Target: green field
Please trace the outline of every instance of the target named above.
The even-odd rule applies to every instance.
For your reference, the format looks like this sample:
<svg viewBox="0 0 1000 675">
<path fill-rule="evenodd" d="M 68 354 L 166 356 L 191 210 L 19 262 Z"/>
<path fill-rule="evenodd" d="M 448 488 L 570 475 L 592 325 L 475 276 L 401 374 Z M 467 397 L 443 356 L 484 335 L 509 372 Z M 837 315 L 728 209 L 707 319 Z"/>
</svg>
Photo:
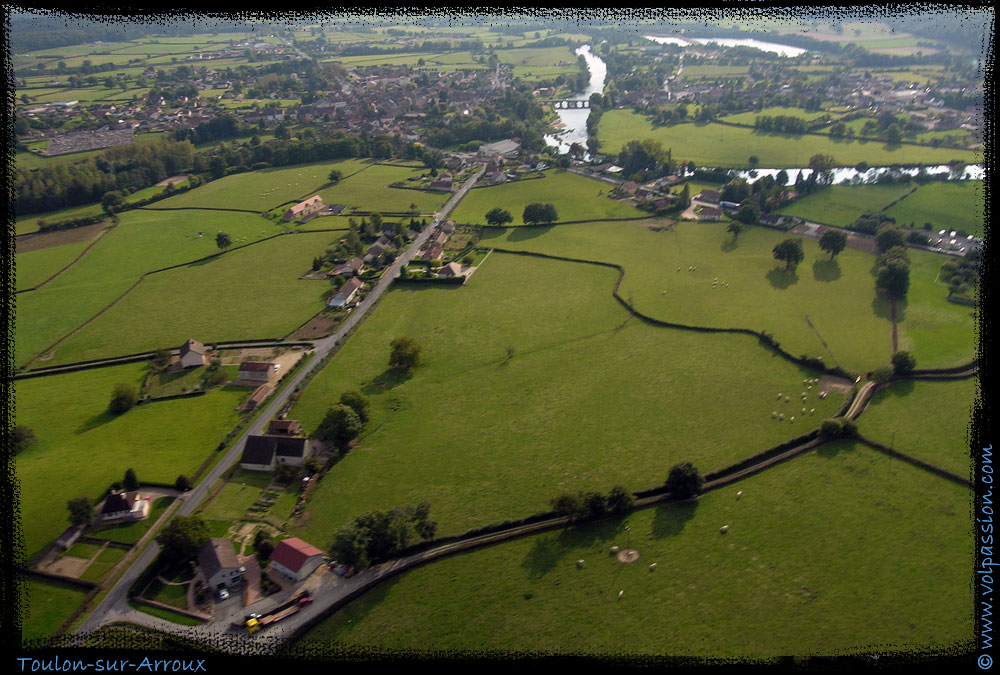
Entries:
<svg viewBox="0 0 1000 675">
<path fill-rule="evenodd" d="M 882 648 L 945 648 L 972 636 L 970 569 L 974 556 L 968 530 L 970 491 L 898 461 L 889 466 L 887 458 L 858 444 L 831 444 L 719 491 L 702 495 L 696 504 L 669 504 L 643 510 L 626 517 L 533 536 L 438 561 L 385 582 L 319 625 L 297 646 L 305 651 L 312 641 L 365 648 L 480 651 L 492 649 L 583 654 L 660 654 L 722 658 L 772 658 L 784 655 L 854 653 Z M 612 545 L 638 549 L 640 560 L 623 565 L 607 552 Z M 724 536 L 718 532 L 722 524 L 731 526 Z M 907 593 L 897 590 L 904 579 Z"/>
<path fill-rule="evenodd" d="M 201 514 L 205 519 L 229 520 L 229 521 L 241 519 L 245 514 L 247 510 L 257 499 L 261 492 L 270 482 L 273 476 L 269 473 L 253 472 L 239 470 L 235 476 L 225 483 L 222 489 Z"/>
<path fill-rule="evenodd" d="M 833 185 L 799 199 L 782 207 L 777 213 L 795 216 L 812 222 L 839 227 L 849 227 L 863 214 L 880 212 L 892 202 L 902 197 L 914 189 L 914 185 L 900 184 L 850 185 Z"/>
<path fill-rule="evenodd" d="M 331 287 L 326 281 L 302 280 L 297 278 L 310 269 L 313 258 L 324 251 L 338 235 L 332 233 L 305 232 L 283 236 L 203 262 L 151 275 L 117 303 L 58 347 L 50 365 L 149 351 L 178 345 L 192 337 L 206 343 L 228 340 L 279 338 L 289 333 L 323 308 L 322 294 Z M 269 226 L 265 221 L 258 219 L 262 226 Z"/>
<path fill-rule="evenodd" d="M 15 350 L 15 362 L 22 364 L 89 319 L 121 295 L 147 271 L 199 259 L 219 252 L 214 235 L 220 231 L 228 232 L 236 246 L 284 231 L 278 226 L 252 214 L 208 211 L 154 211 L 134 210 L 121 214 L 120 224 L 107 234 L 77 263 L 44 287 L 18 296 Z M 107 348 L 114 350 L 114 344 L 123 333 L 121 323 Z"/>
<path fill-rule="evenodd" d="M 43 220 L 47 223 L 52 223 L 102 214 L 103 210 L 100 204 L 92 204 L 83 206 L 68 208 L 41 214 L 24 215 L 16 217 L 15 226 L 17 235 L 38 232 L 38 221 Z"/>
<path fill-rule="evenodd" d="M 770 116 L 787 116 L 796 117 L 808 121 L 826 116 L 828 113 L 824 111 L 817 111 L 809 112 L 800 108 L 778 107 L 771 107 L 756 111 L 729 115 L 719 119 L 730 123 L 753 126 L 757 117 Z"/>
<path fill-rule="evenodd" d="M 914 227 L 921 228 L 925 222 L 930 222 L 935 233 L 941 229 L 953 229 L 960 228 L 977 237 L 984 236 L 984 217 L 985 199 L 983 181 L 964 181 L 934 182 L 918 187 L 916 191 L 887 210 L 887 215 L 895 218 L 897 223 L 904 224 L 914 223 Z"/>
<path fill-rule="evenodd" d="M 952 367 L 971 362 L 975 351 L 975 308 L 947 302 L 947 285 L 937 280 L 941 266 L 949 258 L 939 254 L 911 249 L 907 252 L 911 261 L 910 287 L 904 302 L 899 303 L 897 319 L 899 332 L 899 349 L 910 351 L 916 359 L 919 368 Z"/>
<path fill-rule="evenodd" d="M 859 431 L 870 439 L 892 447 L 904 453 L 963 476 L 970 475 L 971 458 L 967 434 L 978 389 L 975 377 L 962 380 L 933 382 L 927 381 L 900 381 L 876 393 L 858 420 Z"/>
<path fill-rule="evenodd" d="M 172 483 L 181 472 L 191 477 L 239 418 L 233 410 L 246 395 L 246 390 L 219 389 L 200 397 L 145 404 L 115 418 L 106 411 L 114 385 L 120 381 L 140 385 L 144 364 L 133 364 L 16 381 L 17 423 L 32 427 L 39 441 L 16 457 L 16 475 L 20 485 L 20 511 L 26 555 L 30 558 L 54 540 L 67 526 L 66 500 L 83 495 L 95 500 L 115 481 L 120 481 L 127 468 L 133 468 L 141 480 Z M 54 503 L 50 488 L 54 485 L 65 486 Z"/>
<path fill-rule="evenodd" d="M 897 164 L 944 164 L 955 158 L 970 163 L 979 161 L 977 155 L 970 151 L 907 145 L 890 146 L 880 141 L 834 141 L 822 136 L 812 135 L 797 136 L 773 133 L 757 133 L 752 130 L 709 123 L 687 123 L 654 129 L 645 117 L 628 110 L 611 110 L 602 115 L 598 132 L 602 153 L 615 154 L 630 140 L 655 139 L 671 150 L 674 159 L 694 162 L 701 165 L 731 168 L 748 168 L 750 155 L 757 155 L 761 167 L 776 168 L 806 167 L 814 154 L 834 155 L 839 165 L 851 166 L 865 160 L 873 166 Z"/>
<path fill-rule="evenodd" d="M 521 48 L 496 50 L 496 53 L 501 62 L 517 66 L 548 66 L 552 67 L 569 65 L 573 71 L 577 68 L 577 57 L 569 47 L 549 47 L 547 48 Z"/>
<path fill-rule="evenodd" d="M 835 394 L 819 401 L 815 388 L 808 401 L 816 413 L 793 423 L 771 420 L 776 405 L 786 406 L 790 417 L 795 404 L 774 402 L 777 391 L 798 391 L 810 373 L 764 350 L 754 338 L 659 328 L 631 319 L 609 295 L 616 273 L 593 266 L 492 253 L 466 285 L 458 288 L 402 288 L 391 291 L 334 360 L 313 381 L 289 414 L 311 432 L 343 390 L 359 389 L 373 400 L 372 433 L 325 476 L 310 499 L 307 516 L 296 533 L 323 548 L 340 525 L 366 511 L 429 499 L 443 535 L 547 510 L 549 500 L 565 490 L 654 487 L 673 463 L 690 460 L 706 472 L 720 469 L 808 429 L 839 408 L 844 398 Z M 405 333 L 423 345 L 425 362 L 407 379 L 387 370 L 389 341 Z M 507 346 L 516 353 L 507 361 Z"/>
<path fill-rule="evenodd" d="M 16 254 L 14 260 L 16 272 L 16 290 L 32 288 L 48 279 L 74 260 L 91 242 L 75 242 Z"/>
<path fill-rule="evenodd" d="M 805 258 L 794 273 L 786 273 L 772 255 L 772 248 L 790 235 L 761 227 L 746 228 L 734 246 L 724 223 L 676 223 L 670 231 L 652 232 L 648 226 L 670 221 L 639 221 L 626 223 L 592 223 L 554 227 L 543 234 L 537 229 L 525 233 L 515 230 L 485 232 L 479 245 L 530 251 L 619 264 L 627 271 L 620 290 L 621 297 L 630 299 L 640 311 L 662 320 L 697 326 L 746 328 L 769 332 L 793 355 L 822 356 L 827 363 L 837 363 L 850 371 L 861 372 L 888 364 L 891 353 L 891 329 L 884 303 L 877 303 L 870 270 L 875 258 L 850 248 L 844 251 L 832 263 L 814 240 L 803 239 Z M 830 348 L 824 349 L 816 330 Z M 805 320 L 806 315 L 815 327 L 814 331 Z M 613 281 L 603 291 L 610 294 Z"/>
<path fill-rule="evenodd" d="M 45 639 L 53 634 L 70 616 L 82 602 L 88 590 L 32 578 L 24 578 L 22 587 L 24 591 L 20 598 L 20 603 L 22 610 L 22 642 Z"/>
<path fill-rule="evenodd" d="M 495 207 L 504 208 L 512 214 L 514 225 L 521 225 L 524 207 L 532 202 L 552 203 L 558 211 L 559 221 L 574 221 L 591 219 L 639 217 L 645 214 L 627 203 L 612 200 L 607 195 L 613 187 L 609 184 L 560 170 L 545 171 L 545 178 L 525 180 L 489 187 L 473 189 L 455 210 L 453 218 L 456 222 L 463 223 L 485 224 L 485 214 Z"/>
<path fill-rule="evenodd" d="M 317 192 L 326 204 L 340 204 L 366 211 L 395 212 L 405 212 L 410 210 L 410 205 L 415 204 L 421 213 L 432 213 L 438 210 L 450 197 L 449 193 L 395 188 L 389 187 L 394 182 L 407 182 L 408 178 L 425 174 L 427 169 L 384 165 L 368 165 L 363 171 L 342 180 L 337 184 L 323 189 Z M 350 172 L 344 170 L 345 176 Z"/>
</svg>

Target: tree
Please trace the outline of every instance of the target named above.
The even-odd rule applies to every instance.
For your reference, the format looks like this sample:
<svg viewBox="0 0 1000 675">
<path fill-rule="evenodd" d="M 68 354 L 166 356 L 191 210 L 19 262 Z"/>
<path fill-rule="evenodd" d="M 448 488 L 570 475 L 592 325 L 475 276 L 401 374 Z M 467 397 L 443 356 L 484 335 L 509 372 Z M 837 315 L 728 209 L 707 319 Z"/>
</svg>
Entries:
<svg viewBox="0 0 1000 675">
<path fill-rule="evenodd" d="M 821 435 L 827 438 L 842 438 L 855 436 L 857 431 L 856 425 L 850 420 L 845 418 L 828 418 L 821 423 L 820 431 Z"/>
<path fill-rule="evenodd" d="M 402 336 L 392 341 L 391 346 L 389 366 L 403 370 L 408 370 L 419 365 L 421 358 L 421 349 L 418 343 L 413 339 L 407 336 Z"/>
<path fill-rule="evenodd" d="M 354 522 L 336 531 L 330 551 L 331 557 L 341 564 L 352 568 L 361 569 L 367 567 L 370 563 L 367 553 L 368 545 L 368 536 L 366 531 Z"/>
<path fill-rule="evenodd" d="M 914 369 L 916 364 L 915 359 L 908 351 L 898 351 L 892 355 L 891 360 L 895 375 L 909 375 Z"/>
<path fill-rule="evenodd" d="M 634 499 L 632 494 L 622 486 L 614 486 L 608 496 L 606 502 L 608 512 L 614 514 L 621 514 L 630 511 L 634 505 Z"/>
<path fill-rule="evenodd" d="M 25 425 L 16 425 L 8 433 L 9 446 L 13 454 L 17 454 L 34 444 L 38 439 L 31 428 Z"/>
<path fill-rule="evenodd" d="M 746 199 L 751 193 L 751 189 L 746 179 L 742 178 L 737 178 L 730 181 L 723 186 L 720 192 L 721 200 L 735 202 L 739 203 Z"/>
<path fill-rule="evenodd" d="M 116 190 L 107 192 L 104 194 L 101 201 L 103 210 L 109 216 L 118 211 L 124 202 L 124 197 L 121 191 Z"/>
<path fill-rule="evenodd" d="M 902 139 L 902 133 L 897 123 L 893 123 L 887 128 L 886 135 L 888 144 L 892 145 L 896 145 L 900 143 Z"/>
<path fill-rule="evenodd" d="M 727 231 L 733 234 L 734 241 L 737 239 L 743 228 L 743 224 L 737 220 L 732 220 L 727 227 Z"/>
<path fill-rule="evenodd" d="M 893 260 L 878 269 L 876 280 L 876 288 L 883 290 L 895 299 L 900 299 L 904 298 L 908 290 L 909 284 L 909 266 L 904 262 L 897 260 Z"/>
<path fill-rule="evenodd" d="M 778 186 L 787 186 L 789 178 L 787 171 L 785 169 L 781 169 L 775 177 L 775 181 Z"/>
<path fill-rule="evenodd" d="M 759 164 L 759 158 L 755 155 L 751 155 L 748 159 L 748 161 L 749 165 L 753 168 L 757 167 Z"/>
<path fill-rule="evenodd" d="M 69 511 L 69 521 L 73 526 L 90 525 L 94 519 L 94 510 L 89 498 L 84 496 L 67 501 L 67 507 Z"/>
<path fill-rule="evenodd" d="M 886 225 L 880 228 L 875 238 L 879 252 L 884 253 L 895 246 L 905 247 L 906 243 L 902 231 L 894 227 Z"/>
<path fill-rule="evenodd" d="M 704 481 L 700 473 L 691 463 L 687 462 L 675 465 L 670 470 L 665 486 L 666 490 L 672 494 L 675 499 L 688 499 L 701 493 Z"/>
<path fill-rule="evenodd" d="M 607 503 L 605 495 L 595 492 L 586 492 L 581 495 L 584 512 L 584 517 L 591 519 L 599 518 L 607 513 Z"/>
<path fill-rule="evenodd" d="M 568 493 L 555 498 L 550 502 L 553 510 L 557 515 L 573 519 L 583 512 L 583 507 L 579 495 Z"/>
<path fill-rule="evenodd" d="M 492 226 L 501 226 L 507 223 L 512 222 L 513 218 L 509 211 L 506 210 L 499 207 L 495 207 L 485 214 L 485 218 L 487 223 Z"/>
<path fill-rule="evenodd" d="M 801 239 L 787 239 L 774 247 L 773 252 L 774 258 L 779 261 L 785 262 L 785 269 L 790 270 L 804 259 L 804 255 Z"/>
<path fill-rule="evenodd" d="M 222 363 L 220 358 L 214 358 L 205 369 L 202 378 L 204 386 L 213 386 L 222 383 L 225 379 L 225 371 L 222 370 Z"/>
<path fill-rule="evenodd" d="M 218 248 L 222 250 L 227 250 L 232 244 L 231 236 L 223 232 L 219 232 L 216 236 L 216 243 Z"/>
<path fill-rule="evenodd" d="M 171 521 L 161 530 L 156 539 L 162 549 L 161 553 L 165 560 L 175 565 L 192 559 L 210 537 L 210 531 L 207 524 L 198 514 L 189 516 L 178 516 Z"/>
<path fill-rule="evenodd" d="M 761 214 L 760 207 L 753 201 L 747 200 L 739 206 L 735 214 L 735 218 L 742 223 L 748 225 L 755 224 L 759 221 Z"/>
<path fill-rule="evenodd" d="M 343 177 L 343 172 L 337 169 L 332 169 L 328 175 L 329 182 L 334 184 L 339 182 Z"/>
<path fill-rule="evenodd" d="M 118 415 L 128 411 L 135 405 L 138 399 L 138 393 L 135 386 L 127 383 L 119 383 L 114 386 L 112 397 L 109 406 L 109 412 L 115 415 Z"/>
<path fill-rule="evenodd" d="M 315 432 L 316 437 L 322 440 L 342 447 L 358 436 L 363 428 L 363 425 L 360 418 L 353 408 L 341 403 L 330 408 Z"/>
<path fill-rule="evenodd" d="M 819 241 L 819 245 L 821 249 L 829 253 L 831 260 L 846 247 L 847 240 L 847 236 L 843 231 L 832 228 L 828 228 L 821 237 Z"/>
<path fill-rule="evenodd" d="M 524 210 L 522 218 L 526 224 L 545 224 L 553 222 L 558 219 L 558 214 L 556 209 L 553 204 L 547 203 L 544 204 L 535 202 L 527 205 Z"/>
<path fill-rule="evenodd" d="M 682 190 L 680 197 L 680 207 L 683 209 L 687 209 L 691 204 L 690 187 L 688 183 L 685 183 Z"/>
<path fill-rule="evenodd" d="M 135 472 L 131 467 L 125 472 L 123 484 L 126 491 L 137 491 L 139 488 L 139 482 Z"/>
<path fill-rule="evenodd" d="M 471 266 L 475 260 L 474 256 L 470 253 L 462 258 L 462 264 L 466 266 Z"/>
<path fill-rule="evenodd" d="M 363 427 L 367 424 L 370 418 L 369 410 L 370 408 L 370 401 L 362 394 L 355 390 L 350 390 L 342 393 L 339 402 L 355 411 Z"/>
<path fill-rule="evenodd" d="M 191 482 L 186 475 L 181 474 L 183 475 L 179 475 L 175 482 L 175 487 L 178 491 L 185 492 L 190 490 L 193 486 Z"/>
<path fill-rule="evenodd" d="M 836 166 L 836 160 L 833 156 L 821 154 L 816 154 L 811 157 L 809 163 L 809 167 L 813 172 L 813 176 L 819 185 L 827 185 L 831 183 L 833 178 L 833 170 Z"/>
</svg>

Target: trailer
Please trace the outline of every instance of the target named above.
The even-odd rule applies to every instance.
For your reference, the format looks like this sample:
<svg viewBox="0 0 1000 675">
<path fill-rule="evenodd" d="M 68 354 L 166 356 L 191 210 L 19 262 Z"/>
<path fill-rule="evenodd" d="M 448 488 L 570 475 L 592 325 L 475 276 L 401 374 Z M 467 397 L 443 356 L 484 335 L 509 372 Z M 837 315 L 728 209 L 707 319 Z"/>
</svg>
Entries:
<svg viewBox="0 0 1000 675">
<path fill-rule="evenodd" d="M 253 634 L 262 628 L 282 620 L 298 612 L 303 607 L 313 601 L 308 591 L 303 591 L 285 603 L 266 613 L 256 616 L 252 615 L 245 623 L 246 628 L 249 634 Z"/>
</svg>

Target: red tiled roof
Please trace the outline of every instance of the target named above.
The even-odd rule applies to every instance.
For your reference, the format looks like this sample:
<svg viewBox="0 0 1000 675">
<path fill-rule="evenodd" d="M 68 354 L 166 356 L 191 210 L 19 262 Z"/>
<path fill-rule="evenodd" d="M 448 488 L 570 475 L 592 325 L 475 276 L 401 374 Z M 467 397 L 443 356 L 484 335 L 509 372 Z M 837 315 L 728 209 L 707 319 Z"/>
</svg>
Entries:
<svg viewBox="0 0 1000 675">
<path fill-rule="evenodd" d="M 291 571 L 297 573 L 305 562 L 311 557 L 317 555 L 321 555 L 324 553 L 317 548 L 298 538 L 292 538 L 281 541 L 272 553 L 270 559 L 273 562 L 277 562 Z"/>
</svg>

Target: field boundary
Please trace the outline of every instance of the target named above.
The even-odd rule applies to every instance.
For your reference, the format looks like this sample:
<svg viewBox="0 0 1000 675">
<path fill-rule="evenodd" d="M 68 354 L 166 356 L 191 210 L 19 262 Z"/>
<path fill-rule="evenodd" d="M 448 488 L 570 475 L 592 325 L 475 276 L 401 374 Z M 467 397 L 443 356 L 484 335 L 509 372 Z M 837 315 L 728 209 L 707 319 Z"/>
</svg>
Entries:
<svg viewBox="0 0 1000 675">
<path fill-rule="evenodd" d="M 75 258 L 42 282 L 32 287 L 15 291 L 15 295 L 31 291 L 38 290 L 62 274 L 75 264 L 89 252 L 109 231 L 113 230 L 117 222 L 108 227 L 103 229 Z"/>
<path fill-rule="evenodd" d="M 884 453 L 893 458 L 897 458 L 919 468 L 966 487 L 973 487 L 972 481 L 967 478 L 963 478 L 951 472 L 924 461 L 915 458 L 909 455 L 867 438 L 860 434 L 855 437 L 855 440 L 871 448 Z"/>
</svg>

